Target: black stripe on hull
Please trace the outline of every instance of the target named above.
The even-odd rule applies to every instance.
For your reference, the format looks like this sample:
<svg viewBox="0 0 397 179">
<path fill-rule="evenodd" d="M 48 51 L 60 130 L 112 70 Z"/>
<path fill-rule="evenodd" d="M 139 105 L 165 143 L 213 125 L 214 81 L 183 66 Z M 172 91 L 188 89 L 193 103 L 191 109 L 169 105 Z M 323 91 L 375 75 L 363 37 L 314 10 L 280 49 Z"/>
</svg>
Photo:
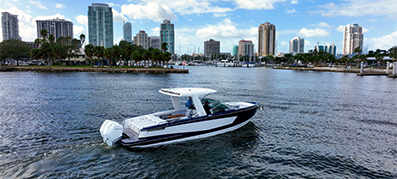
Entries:
<svg viewBox="0 0 397 179">
<path fill-rule="evenodd" d="M 171 141 L 179 139 L 201 135 L 221 130 L 229 128 L 240 124 L 249 120 L 256 112 L 259 106 L 257 105 L 256 105 L 244 111 L 240 111 L 238 114 L 230 116 L 231 115 L 221 115 L 216 117 L 216 119 L 227 117 L 237 116 L 233 123 L 220 127 L 208 130 L 202 131 L 183 133 L 164 135 L 139 139 L 138 141 L 130 142 L 123 142 L 123 140 L 119 141 L 121 145 L 128 147 L 133 148 L 139 147 L 145 145 L 149 145 L 164 142 Z"/>
</svg>

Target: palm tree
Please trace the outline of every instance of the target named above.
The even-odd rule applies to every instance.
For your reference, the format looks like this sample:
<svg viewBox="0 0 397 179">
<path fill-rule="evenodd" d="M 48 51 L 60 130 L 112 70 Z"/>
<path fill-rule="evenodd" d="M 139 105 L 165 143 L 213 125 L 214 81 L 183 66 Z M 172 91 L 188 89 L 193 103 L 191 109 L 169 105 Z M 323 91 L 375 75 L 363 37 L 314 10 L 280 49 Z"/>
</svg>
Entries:
<svg viewBox="0 0 397 179">
<path fill-rule="evenodd" d="M 134 50 L 134 46 L 131 44 L 127 44 L 124 48 L 124 53 L 126 57 L 123 58 L 128 59 L 126 58 L 131 59 L 131 56 Z"/>
<path fill-rule="evenodd" d="M 395 46 L 393 47 L 388 50 L 389 52 L 389 57 L 393 58 L 393 62 L 395 62 L 397 58 L 397 46 Z"/>
<path fill-rule="evenodd" d="M 81 43 L 82 46 L 85 42 L 85 36 L 86 35 L 82 34 L 79 36 Z"/>
<path fill-rule="evenodd" d="M 101 62 L 102 68 L 104 64 L 103 65 L 103 60 L 105 48 L 102 46 L 95 46 L 94 49 L 94 55 L 99 58 L 99 59 Z"/>
<path fill-rule="evenodd" d="M 154 49 L 152 53 L 151 54 L 151 58 L 155 63 L 156 61 L 156 68 L 158 65 L 158 63 L 161 59 L 162 54 L 161 50 L 157 49 Z"/>
<path fill-rule="evenodd" d="M 90 65 L 91 67 L 93 66 L 92 62 L 92 58 L 94 55 L 94 45 L 90 44 L 89 44 L 87 45 L 86 45 L 84 49 L 85 55 L 86 55 L 88 60 L 90 61 Z"/>
<path fill-rule="evenodd" d="M 45 29 L 41 29 L 40 34 L 41 35 L 43 39 L 42 38 L 42 42 L 46 41 L 46 38 L 48 34 L 48 31 Z"/>
<path fill-rule="evenodd" d="M 115 58 L 118 63 L 119 61 L 119 65 L 121 68 L 121 64 L 122 64 L 120 60 L 120 57 L 122 53 L 122 49 L 119 47 L 121 46 L 115 45 L 112 47 L 113 52 L 111 53 L 113 53 L 113 57 Z"/>
<path fill-rule="evenodd" d="M 52 47 L 52 51 L 55 56 L 59 59 L 59 68 L 61 65 L 61 58 L 65 58 L 66 57 L 66 53 L 65 49 L 61 44 L 57 43 Z"/>
<path fill-rule="evenodd" d="M 142 56 L 140 52 L 136 50 L 136 52 L 135 50 L 132 54 L 132 59 L 135 60 L 136 66 L 137 67 L 138 67 L 138 63 L 141 59 L 142 61 Z"/>
<path fill-rule="evenodd" d="M 381 54 L 379 53 L 375 55 L 375 59 L 377 60 L 379 65 L 378 64 L 378 68 L 379 70 L 381 63 L 382 65 L 383 60 L 383 56 L 384 58 L 383 54 Z"/>
<path fill-rule="evenodd" d="M 167 67 L 168 69 L 168 62 L 171 58 L 172 54 L 169 52 L 164 52 L 163 55 L 163 60 L 165 64 Z"/>
<path fill-rule="evenodd" d="M 107 60 L 108 58 L 109 64 L 109 65 L 112 69 L 112 64 L 114 56 L 114 51 L 112 47 L 109 47 L 105 49 L 104 54 L 104 56 Z"/>
<path fill-rule="evenodd" d="M 144 61 L 146 67 L 146 61 L 148 61 L 150 59 L 151 55 L 149 51 L 147 50 L 145 50 L 142 56 L 142 57 Z"/>
<path fill-rule="evenodd" d="M 161 50 L 162 48 L 163 52 L 166 52 L 168 48 L 168 46 L 167 42 L 163 42 L 161 45 Z"/>
</svg>

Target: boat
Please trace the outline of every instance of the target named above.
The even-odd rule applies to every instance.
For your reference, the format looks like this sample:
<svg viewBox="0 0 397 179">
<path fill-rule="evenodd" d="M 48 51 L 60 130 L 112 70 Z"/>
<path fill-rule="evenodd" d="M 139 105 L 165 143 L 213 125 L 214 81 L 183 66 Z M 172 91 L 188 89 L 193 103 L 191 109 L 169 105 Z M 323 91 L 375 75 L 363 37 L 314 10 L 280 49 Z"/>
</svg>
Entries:
<svg viewBox="0 0 397 179">
<path fill-rule="evenodd" d="M 218 67 L 234 67 L 238 66 L 237 64 L 232 61 L 226 60 L 222 60 L 216 63 L 217 68 Z"/>
<path fill-rule="evenodd" d="M 130 118 L 124 120 L 121 124 L 115 121 L 109 120 L 105 120 L 100 128 L 100 132 L 104 141 L 108 146 L 112 146 L 120 144 L 127 148 L 148 148 L 190 140 L 198 139 L 213 136 L 235 130 L 247 124 L 254 115 L 259 107 L 259 104 L 255 102 L 226 102 L 222 103 L 216 100 L 206 97 L 210 94 L 216 93 L 218 91 L 208 88 L 170 88 L 166 89 L 160 89 L 159 92 L 170 97 L 173 105 L 172 109 L 167 110 Z M 194 109 L 188 109 L 184 104 L 182 105 L 180 99 L 191 97 L 194 105 Z M 211 109 L 208 115 L 202 105 L 208 102 Z"/>
</svg>

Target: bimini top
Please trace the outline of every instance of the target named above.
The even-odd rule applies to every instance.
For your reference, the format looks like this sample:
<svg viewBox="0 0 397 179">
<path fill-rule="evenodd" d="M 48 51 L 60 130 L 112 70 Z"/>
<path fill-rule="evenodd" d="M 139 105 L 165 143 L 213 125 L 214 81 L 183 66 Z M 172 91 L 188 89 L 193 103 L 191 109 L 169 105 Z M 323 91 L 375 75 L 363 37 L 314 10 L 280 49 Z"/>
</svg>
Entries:
<svg viewBox="0 0 397 179">
<path fill-rule="evenodd" d="M 182 97 L 185 96 L 196 96 L 206 95 L 211 93 L 215 93 L 218 91 L 207 88 L 170 88 L 168 89 L 163 89 L 159 90 L 160 93 L 172 96 Z"/>
</svg>

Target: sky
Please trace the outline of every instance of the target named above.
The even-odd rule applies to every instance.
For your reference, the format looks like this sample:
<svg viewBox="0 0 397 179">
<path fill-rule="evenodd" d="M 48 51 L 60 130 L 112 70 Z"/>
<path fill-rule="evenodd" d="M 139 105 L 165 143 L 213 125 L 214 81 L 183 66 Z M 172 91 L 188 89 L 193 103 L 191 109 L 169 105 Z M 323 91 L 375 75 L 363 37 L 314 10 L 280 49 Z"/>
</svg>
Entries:
<svg viewBox="0 0 397 179">
<path fill-rule="evenodd" d="M 357 23 L 363 27 L 364 35 L 364 50 L 388 49 L 397 45 L 397 5 L 396 0 L 310 0 L 115 0 L 111 1 L 63 0 L 0 0 L 0 11 L 18 15 L 19 23 L 19 32 L 23 41 L 34 41 L 37 37 L 36 20 L 42 20 L 58 18 L 72 21 L 74 25 L 74 37 L 78 38 L 83 33 L 88 39 L 88 21 L 87 17 L 88 7 L 93 3 L 106 3 L 113 8 L 114 43 L 118 44 L 122 37 L 122 31 L 123 21 L 128 21 L 132 23 L 132 32 L 134 37 L 141 30 L 146 31 L 149 36 L 159 36 L 160 25 L 164 19 L 170 19 L 175 29 L 175 53 L 180 54 L 203 53 L 204 41 L 211 39 L 220 41 L 221 52 L 232 52 L 232 47 L 238 44 L 239 40 L 252 40 L 255 46 L 255 52 L 257 52 L 258 36 L 258 25 L 268 22 L 276 26 L 276 52 L 283 52 L 288 53 L 290 40 L 298 36 L 305 39 L 305 52 L 314 48 L 315 44 L 336 44 L 338 54 L 342 53 L 343 27 L 348 24 Z M 2 37 L 0 30 L 0 41 Z"/>
</svg>

